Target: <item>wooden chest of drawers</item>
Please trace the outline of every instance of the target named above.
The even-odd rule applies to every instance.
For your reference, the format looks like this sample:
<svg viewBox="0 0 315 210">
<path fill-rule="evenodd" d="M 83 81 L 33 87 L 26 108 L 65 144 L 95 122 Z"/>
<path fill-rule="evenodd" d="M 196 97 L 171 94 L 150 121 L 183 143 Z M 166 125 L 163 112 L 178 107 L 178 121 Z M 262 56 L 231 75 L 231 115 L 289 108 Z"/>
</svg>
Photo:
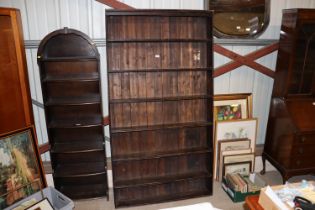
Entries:
<svg viewBox="0 0 315 210">
<path fill-rule="evenodd" d="M 315 98 L 299 98 L 289 99 L 273 98 L 272 100 L 270 114 L 269 116 L 268 129 L 263 155 L 263 159 L 267 159 L 281 172 L 284 181 L 293 176 L 298 175 L 313 173 L 315 172 L 315 162 L 313 159 L 315 152 L 315 121 L 312 116 L 315 116 L 315 106 L 313 105 Z"/>
</svg>

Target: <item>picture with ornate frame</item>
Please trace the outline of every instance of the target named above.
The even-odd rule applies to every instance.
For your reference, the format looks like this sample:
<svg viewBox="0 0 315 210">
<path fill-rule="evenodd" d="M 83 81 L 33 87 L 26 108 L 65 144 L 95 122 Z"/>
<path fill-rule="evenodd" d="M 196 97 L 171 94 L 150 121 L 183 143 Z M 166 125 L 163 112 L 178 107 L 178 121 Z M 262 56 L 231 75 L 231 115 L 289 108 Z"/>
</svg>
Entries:
<svg viewBox="0 0 315 210">
<path fill-rule="evenodd" d="M 251 171 L 252 165 L 251 167 L 252 163 L 251 161 L 243 161 L 245 162 L 240 162 L 230 163 L 224 164 L 223 168 L 222 179 L 228 173 L 233 174 L 237 173 L 243 175 L 249 175 Z"/>
<path fill-rule="evenodd" d="M 256 118 L 252 118 L 250 119 L 233 120 L 223 121 L 216 121 L 215 127 L 214 148 L 214 156 L 215 160 L 213 166 L 214 164 L 214 174 L 216 179 L 218 179 L 217 173 L 219 153 L 220 152 L 218 146 L 220 141 L 227 141 L 233 139 L 242 139 L 246 138 L 250 139 L 250 147 L 253 153 L 255 150 L 256 143 L 257 127 L 257 120 Z"/>
<path fill-rule="evenodd" d="M 242 93 L 240 94 L 229 94 L 215 95 L 214 98 L 213 114 L 214 120 L 215 121 L 229 120 L 244 119 L 251 118 L 252 116 L 252 94 L 248 93 Z"/>
<path fill-rule="evenodd" d="M 54 210 L 54 209 L 51 204 L 49 200 L 46 198 L 44 198 L 44 199 L 27 208 L 24 210 Z"/>
<path fill-rule="evenodd" d="M 47 186 L 40 156 L 37 145 L 37 140 L 35 135 L 34 126 L 28 127 L 0 135 L 0 184 L 0 206 L 5 207 L 9 206 L 22 199 L 38 191 Z"/>
</svg>

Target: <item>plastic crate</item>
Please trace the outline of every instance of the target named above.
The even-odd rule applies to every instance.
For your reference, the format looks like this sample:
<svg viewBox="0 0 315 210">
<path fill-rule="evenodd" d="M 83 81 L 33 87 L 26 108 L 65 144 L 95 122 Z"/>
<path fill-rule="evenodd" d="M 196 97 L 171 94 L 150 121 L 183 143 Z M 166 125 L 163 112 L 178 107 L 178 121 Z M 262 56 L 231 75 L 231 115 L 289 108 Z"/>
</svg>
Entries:
<svg viewBox="0 0 315 210">
<path fill-rule="evenodd" d="M 43 200 L 41 199 L 47 198 L 50 202 L 55 210 L 71 210 L 74 208 L 74 204 L 72 200 L 55 189 L 56 188 L 50 187 L 48 187 L 44 189 L 43 190 L 33 194 L 14 204 L 4 209 L 5 210 L 10 210 L 17 207 L 18 206 L 27 201 L 34 198 L 38 201 Z"/>
</svg>

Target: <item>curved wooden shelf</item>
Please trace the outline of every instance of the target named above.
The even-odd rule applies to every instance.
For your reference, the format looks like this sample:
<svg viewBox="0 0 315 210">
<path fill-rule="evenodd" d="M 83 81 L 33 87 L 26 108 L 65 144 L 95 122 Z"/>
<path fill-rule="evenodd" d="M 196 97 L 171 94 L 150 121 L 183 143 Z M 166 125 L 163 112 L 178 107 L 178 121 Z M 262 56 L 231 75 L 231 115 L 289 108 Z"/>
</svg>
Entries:
<svg viewBox="0 0 315 210">
<path fill-rule="evenodd" d="M 57 97 L 49 98 L 45 104 L 47 106 L 55 106 L 60 105 L 58 106 L 65 105 L 85 105 L 100 104 L 101 102 L 101 96 L 97 94 L 91 95 L 93 94 L 86 96 L 70 97 L 72 98 L 66 97 Z"/>
<path fill-rule="evenodd" d="M 102 141 L 98 140 L 93 140 L 86 139 L 86 141 L 73 142 L 63 143 L 56 143 L 52 146 L 51 151 L 51 153 L 82 153 L 89 152 L 100 151 L 104 150 L 104 144 Z"/>
<path fill-rule="evenodd" d="M 70 198 L 75 199 L 95 198 L 105 197 L 106 195 L 108 198 L 107 184 L 90 184 L 86 185 L 66 185 L 58 187 L 57 189 L 61 192 L 66 195 L 71 195 Z"/>
<path fill-rule="evenodd" d="M 106 167 L 104 163 L 104 162 L 95 162 L 91 163 L 85 163 L 65 164 L 58 164 L 54 169 L 54 177 L 60 177 L 58 178 L 65 177 L 80 177 L 91 176 L 95 175 L 106 174 Z"/>
</svg>

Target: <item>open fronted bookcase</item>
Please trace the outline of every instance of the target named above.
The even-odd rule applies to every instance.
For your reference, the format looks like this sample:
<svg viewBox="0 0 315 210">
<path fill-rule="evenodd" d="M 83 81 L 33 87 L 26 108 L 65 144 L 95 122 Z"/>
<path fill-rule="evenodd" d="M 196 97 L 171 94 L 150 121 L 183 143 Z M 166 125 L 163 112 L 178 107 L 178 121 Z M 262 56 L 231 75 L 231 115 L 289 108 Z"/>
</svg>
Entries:
<svg viewBox="0 0 315 210">
<path fill-rule="evenodd" d="M 55 187 L 63 193 L 73 199 L 91 198 L 108 196 L 108 191 L 106 161 L 104 136 L 99 64 L 99 54 L 97 49 L 93 42 L 84 33 L 71 29 L 66 28 L 52 32 L 42 40 L 38 50 L 38 62 L 40 71 L 47 127 L 49 139 L 51 146 L 51 160 Z"/>
<path fill-rule="evenodd" d="M 111 143 L 115 206 L 122 206 L 161 202 L 212 194 L 212 109 L 213 87 L 212 68 L 213 64 L 212 41 L 212 13 L 207 11 L 143 10 L 125 11 L 121 10 L 106 10 L 107 54 Z"/>
</svg>

